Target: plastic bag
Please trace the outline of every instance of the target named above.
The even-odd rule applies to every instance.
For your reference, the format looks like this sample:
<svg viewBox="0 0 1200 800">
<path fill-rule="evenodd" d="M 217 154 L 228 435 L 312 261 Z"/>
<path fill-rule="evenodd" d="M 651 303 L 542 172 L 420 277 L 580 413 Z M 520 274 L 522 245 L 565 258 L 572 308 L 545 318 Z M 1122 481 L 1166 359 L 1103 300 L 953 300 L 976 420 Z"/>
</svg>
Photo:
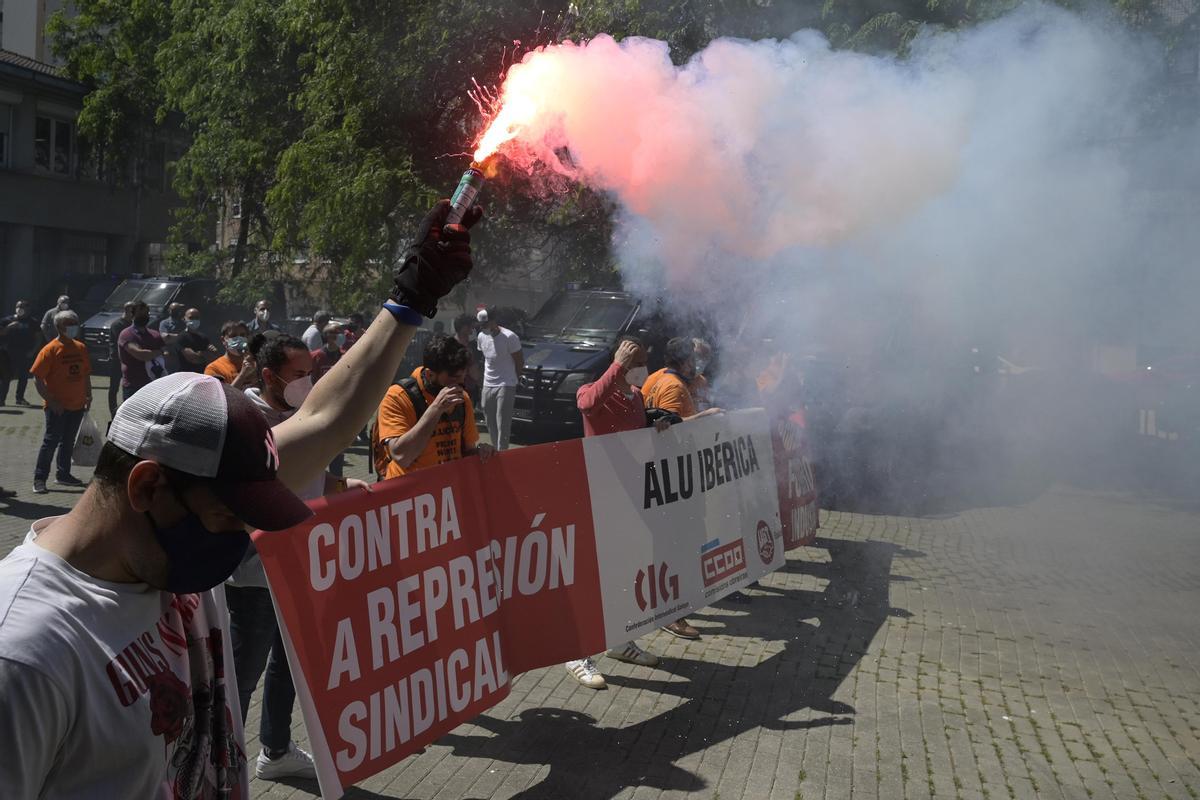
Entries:
<svg viewBox="0 0 1200 800">
<path fill-rule="evenodd" d="M 89 413 L 85 413 L 78 431 L 72 456 L 73 464 L 77 466 L 92 467 L 96 466 L 104 441 L 97 426 Z"/>
</svg>

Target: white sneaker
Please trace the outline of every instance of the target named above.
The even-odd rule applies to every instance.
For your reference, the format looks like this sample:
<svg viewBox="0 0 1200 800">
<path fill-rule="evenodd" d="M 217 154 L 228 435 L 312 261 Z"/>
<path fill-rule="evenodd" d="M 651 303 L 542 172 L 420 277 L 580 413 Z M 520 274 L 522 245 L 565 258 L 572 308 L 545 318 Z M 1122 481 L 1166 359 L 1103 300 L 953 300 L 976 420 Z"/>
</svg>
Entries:
<svg viewBox="0 0 1200 800">
<path fill-rule="evenodd" d="M 605 678 L 599 671 L 590 657 L 566 662 L 564 666 L 580 683 L 589 688 L 596 689 L 605 689 L 607 685 Z"/>
<path fill-rule="evenodd" d="M 315 780 L 317 776 L 311 755 L 298 747 L 293 743 L 289 742 L 288 749 L 285 754 L 277 758 L 269 758 L 265 749 L 258 755 L 255 773 L 258 778 L 266 780 L 276 780 L 286 777 L 295 777 L 311 779 Z"/>
<path fill-rule="evenodd" d="M 615 648 L 607 652 L 608 656 L 617 660 L 638 665 L 652 667 L 657 666 L 659 662 L 658 657 L 641 648 L 634 641 L 629 641 L 619 649 Z"/>
</svg>

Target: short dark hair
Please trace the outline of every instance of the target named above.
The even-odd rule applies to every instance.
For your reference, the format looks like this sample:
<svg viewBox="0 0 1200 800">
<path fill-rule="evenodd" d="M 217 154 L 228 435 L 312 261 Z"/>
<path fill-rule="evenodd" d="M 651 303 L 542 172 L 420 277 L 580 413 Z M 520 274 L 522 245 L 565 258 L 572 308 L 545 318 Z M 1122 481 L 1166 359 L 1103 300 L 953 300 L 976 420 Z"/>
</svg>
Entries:
<svg viewBox="0 0 1200 800">
<path fill-rule="evenodd" d="M 293 336 L 275 331 L 269 331 L 257 334 L 249 342 L 249 349 L 256 361 L 260 378 L 264 368 L 269 368 L 277 373 L 290 357 L 289 353 L 298 350 L 308 352 L 307 346 L 299 339 Z"/>
<path fill-rule="evenodd" d="M 220 331 L 220 337 L 225 338 L 232 336 L 235 331 L 240 328 L 248 331 L 248 329 L 244 322 L 234 320 L 230 320 L 222 324 Z"/>
<path fill-rule="evenodd" d="M 453 324 L 453 330 L 456 332 L 465 327 L 474 327 L 476 323 L 475 315 L 464 313 L 455 317 Z"/>
<path fill-rule="evenodd" d="M 470 361 L 470 355 L 466 348 L 454 338 L 443 334 L 437 334 L 432 336 L 426 345 L 423 352 L 423 366 L 435 373 L 446 372 L 454 373 L 466 369 Z"/>
<path fill-rule="evenodd" d="M 142 308 L 149 310 L 149 306 L 145 301 L 139 300 L 135 300 L 133 303 L 135 313 L 137 309 Z"/>
<path fill-rule="evenodd" d="M 623 334 L 617 338 L 611 349 L 610 358 L 615 358 L 617 351 L 624 342 L 628 341 L 633 343 L 642 349 L 646 349 L 646 345 L 638 336 L 631 334 Z"/>
<path fill-rule="evenodd" d="M 669 340 L 666 345 L 664 357 L 664 361 L 667 367 L 673 369 L 680 369 L 693 355 L 694 346 L 691 337 L 677 337 Z"/>
<path fill-rule="evenodd" d="M 93 476 L 94 481 L 102 491 L 119 492 L 123 490 L 134 467 L 142 461 L 149 460 L 130 453 L 110 442 L 105 442 L 99 454 Z M 161 464 L 159 466 L 169 480 L 178 488 L 206 480 L 198 476 L 187 474 Z"/>
<path fill-rule="evenodd" d="M 331 319 L 332 315 L 328 310 L 318 310 L 314 315 L 313 320 L 319 327 L 323 327 Z"/>
</svg>

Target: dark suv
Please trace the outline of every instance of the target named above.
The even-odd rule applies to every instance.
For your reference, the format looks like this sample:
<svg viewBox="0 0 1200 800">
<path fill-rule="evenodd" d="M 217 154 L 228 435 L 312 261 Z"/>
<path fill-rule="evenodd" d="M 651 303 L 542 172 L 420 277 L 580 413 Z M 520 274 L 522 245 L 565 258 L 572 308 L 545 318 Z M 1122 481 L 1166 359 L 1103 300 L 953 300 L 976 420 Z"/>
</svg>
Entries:
<svg viewBox="0 0 1200 800">
<path fill-rule="evenodd" d="M 618 337 L 626 333 L 635 333 L 646 340 L 654 327 L 640 301 L 624 291 L 597 289 L 569 289 L 553 295 L 535 316 L 525 322 L 522 340 L 525 364 L 515 398 L 514 423 L 520 431 L 533 437 L 559 439 L 578 437 L 582 434 L 582 419 L 576 405 L 576 392 L 581 386 L 598 378 L 611 362 L 611 349 Z M 648 341 L 653 355 L 656 348 Z"/>
<path fill-rule="evenodd" d="M 220 302 L 216 299 L 222 284 L 214 279 L 167 276 L 133 276 L 122 282 L 105 300 L 100 311 L 83 322 L 82 335 L 93 363 L 107 363 L 110 357 L 109 325 L 121 315 L 124 302 L 143 301 L 150 307 L 151 324 L 163 317 L 170 303 L 179 302 L 186 306 L 199 308 L 202 316 L 202 333 L 215 343 L 219 338 L 220 327 L 226 320 L 245 320 L 249 315 L 249 307 Z M 275 299 L 277 292 L 269 292 L 268 296 L 276 306 L 282 310 L 283 304 Z"/>
</svg>

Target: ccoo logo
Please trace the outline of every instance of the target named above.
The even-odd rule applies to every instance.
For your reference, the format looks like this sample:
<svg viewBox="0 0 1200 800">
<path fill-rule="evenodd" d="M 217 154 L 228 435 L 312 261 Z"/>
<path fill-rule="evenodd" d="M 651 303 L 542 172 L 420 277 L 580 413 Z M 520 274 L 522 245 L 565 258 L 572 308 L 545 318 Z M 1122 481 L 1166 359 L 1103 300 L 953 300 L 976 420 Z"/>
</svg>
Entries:
<svg viewBox="0 0 1200 800">
<path fill-rule="evenodd" d="M 656 609 L 661 604 L 680 598 L 678 577 L 675 573 L 668 574 L 669 568 L 665 562 L 657 565 L 652 564 L 638 571 L 634 586 L 636 602 L 641 610 Z"/>
</svg>

